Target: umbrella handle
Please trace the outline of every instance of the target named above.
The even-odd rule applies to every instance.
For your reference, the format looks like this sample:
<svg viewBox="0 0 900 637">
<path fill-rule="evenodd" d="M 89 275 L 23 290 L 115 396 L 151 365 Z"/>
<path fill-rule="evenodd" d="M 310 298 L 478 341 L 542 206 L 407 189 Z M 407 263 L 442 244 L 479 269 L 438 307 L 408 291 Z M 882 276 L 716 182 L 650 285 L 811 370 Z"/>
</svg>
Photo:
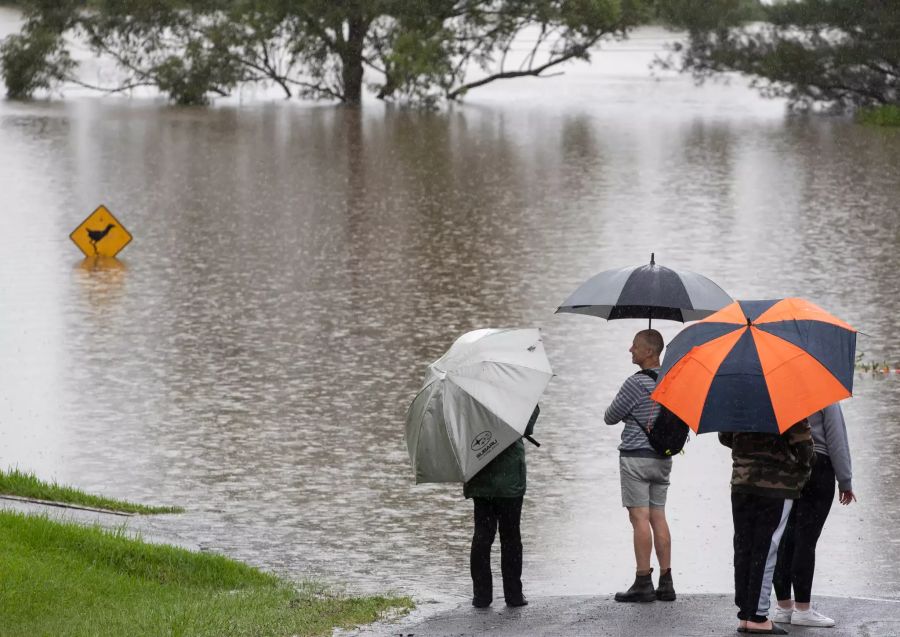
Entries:
<svg viewBox="0 0 900 637">
<path fill-rule="evenodd" d="M 529 435 L 525 435 L 524 438 L 537 447 L 541 447 L 541 444 L 532 437 Z"/>
</svg>

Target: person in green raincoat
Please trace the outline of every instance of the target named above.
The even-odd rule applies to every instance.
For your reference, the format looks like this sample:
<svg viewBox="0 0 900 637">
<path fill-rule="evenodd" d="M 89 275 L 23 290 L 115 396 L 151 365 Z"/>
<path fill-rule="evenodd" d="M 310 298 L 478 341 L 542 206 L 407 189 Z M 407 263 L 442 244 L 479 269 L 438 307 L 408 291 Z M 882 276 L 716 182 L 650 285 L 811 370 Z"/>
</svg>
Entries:
<svg viewBox="0 0 900 637">
<path fill-rule="evenodd" d="M 470 556 L 470 567 L 473 584 L 473 607 L 484 608 L 492 604 L 493 592 L 490 556 L 493 542 L 499 526 L 501 550 L 501 569 L 506 606 L 517 607 L 528 604 L 523 594 L 521 580 L 523 551 L 520 532 L 521 513 L 526 486 L 526 469 L 524 444 L 521 438 L 497 456 L 464 485 L 464 496 L 474 501 L 474 528 Z M 523 436 L 530 437 L 540 411 L 536 405 Z"/>
</svg>

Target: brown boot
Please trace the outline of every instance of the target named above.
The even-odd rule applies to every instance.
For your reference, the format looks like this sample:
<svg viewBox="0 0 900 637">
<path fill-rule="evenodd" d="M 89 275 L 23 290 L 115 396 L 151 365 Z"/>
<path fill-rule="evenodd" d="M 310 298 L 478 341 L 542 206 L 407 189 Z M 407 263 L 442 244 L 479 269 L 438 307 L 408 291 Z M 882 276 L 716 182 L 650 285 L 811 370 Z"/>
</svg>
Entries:
<svg viewBox="0 0 900 637">
<path fill-rule="evenodd" d="M 662 601 L 674 601 L 676 598 L 671 571 L 671 567 L 662 573 L 659 578 L 659 584 L 655 591 L 656 599 Z"/>
<path fill-rule="evenodd" d="M 630 588 L 624 592 L 617 592 L 615 595 L 615 601 L 620 602 L 651 602 L 657 599 L 652 580 L 652 568 L 645 574 L 636 573 L 636 579 Z"/>
</svg>

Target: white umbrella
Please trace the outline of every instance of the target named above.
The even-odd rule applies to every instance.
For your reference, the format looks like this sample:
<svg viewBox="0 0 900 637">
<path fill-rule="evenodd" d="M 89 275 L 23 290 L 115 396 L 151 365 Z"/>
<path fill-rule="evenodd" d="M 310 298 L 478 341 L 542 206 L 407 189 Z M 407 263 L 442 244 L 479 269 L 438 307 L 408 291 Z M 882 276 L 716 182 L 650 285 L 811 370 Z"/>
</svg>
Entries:
<svg viewBox="0 0 900 637">
<path fill-rule="evenodd" d="M 428 366 L 423 387 L 409 407 L 406 423 L 406 442 L 417 482 L 466 482 L 502 451 L 522 436 L 532 413 L 553 374 L 538 329 L 479 329 L 460 336 L 443 356 Z"/>
</svg>

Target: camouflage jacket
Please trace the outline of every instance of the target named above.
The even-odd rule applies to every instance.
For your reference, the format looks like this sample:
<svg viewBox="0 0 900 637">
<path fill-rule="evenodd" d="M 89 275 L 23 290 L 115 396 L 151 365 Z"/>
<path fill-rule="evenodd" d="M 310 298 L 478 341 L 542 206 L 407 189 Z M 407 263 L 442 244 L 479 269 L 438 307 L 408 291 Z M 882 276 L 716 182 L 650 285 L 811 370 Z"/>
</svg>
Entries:
<svg viewBox="0 0 900 637">
<path fill-rule="evenodd" d="M 729 433 L 719 433 L 719 441 L 732 449 L 733 468 L 731 484 L 733 492 L 754 494 L 796 500 L 809 477 L 815 453 L 808 419 L 803 419 L 781 435 L 751 432 Z"/>
</svg>

